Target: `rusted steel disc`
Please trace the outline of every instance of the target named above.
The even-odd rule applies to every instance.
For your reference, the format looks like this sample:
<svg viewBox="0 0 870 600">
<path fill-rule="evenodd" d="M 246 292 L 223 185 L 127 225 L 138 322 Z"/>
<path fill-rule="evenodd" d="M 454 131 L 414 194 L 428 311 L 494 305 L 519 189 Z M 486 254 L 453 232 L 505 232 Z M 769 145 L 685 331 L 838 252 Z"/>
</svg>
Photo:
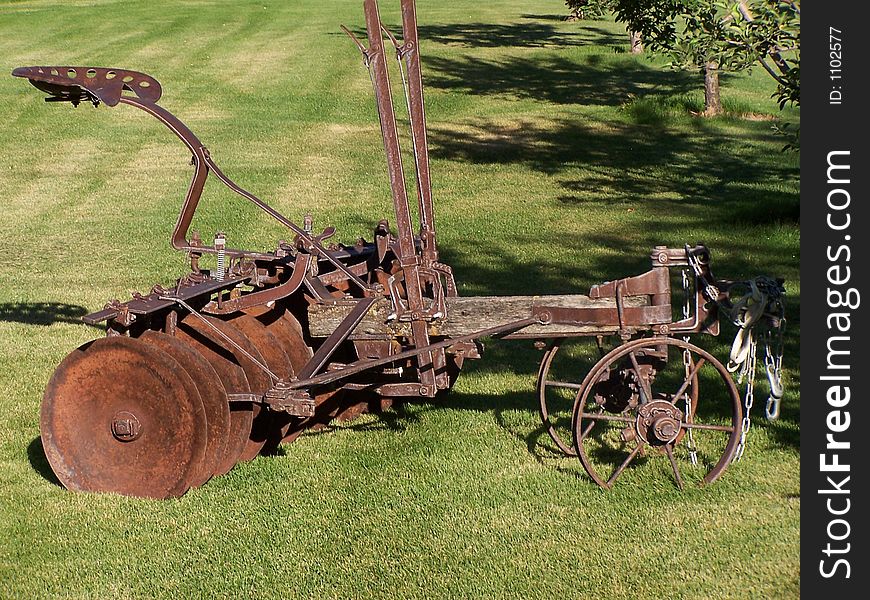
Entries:
<svg viewBox="0 0 870 600">
<path fill-rule="evenodd" d="M 252 316 L 245 314 L 239 315 L 228 322 L 237 328 L 256 348 L 260 353 L 269 369 L 281 378 L 287 380 L 293 372 L 291 362 L 277 337 L 267 329 L 264 324 Z"/>
<path fill-rule="evenodd" d="M 241 314 L 230 321 L 259 351 L 269 369 L 282 379 L 289 380 L 295 373 L 288 357 L 277 338 L 266 328 L 264 324 L 251 315 Z M 259 451 L 264 454 L 272 454 L 283 436 L 283 432 L 289 425 L 291 418 L 286 413 L 264 409 L 254 423 L 254 429 L 251 437 L 255 440 L 265 439 Z"/>
<path fill-rule="evenodd" d="M 302 326 L 293 314 L 284 308 L 276 306 L 272 310 L 261 306 L 245 311 L 265 325 L 267 329 L 279 342 L 290 360 L 294 375 L 304 367 L 313 355 L 313 351 L 305 342 Z M 267 444 L 266 451 L 273 451 L 279 443 L 290 443 L 298 437 L 304 429 L 313 423 L 313 419 L 302 419 L 290 417 L 277 430 L 272 430 L 272 436 Z M 328 400 L 335 395 L 335 390 L 328 391 L 315 396 L 315 403 L 319 406 L 326 402 L 327 406 L 331 404 Z"/>
<path fill-rule="evenodd" d="M 341 388 L 328 386 L 314 388 L 315 416 L 291 424 L 284 436 L 283 443 L 291 443 L 308 427 L 325 424 L 332 420 L 339 411 L 344 392 Z M 286 310 L 281 313 L 279 321 L 281 327 L 290 332 L 291 340 L 291 346 L 287 352 L 298 372 L 304 367 L 313 355 L 313 349 L 306 344 L 301 323 L 291 311 Z"/>
<path fill-rule="evenodd" d="M 213 368 L 222 383 L 227 394 L 249 394 L 251 390 L 245 372 L 235 355 L 227 349 L 228 344 L 209 327 L 194 315 L 188 315 L 177 326 L 176 337 L 188 344 L 205 358 Z M 229 426 L 226 449 L 222 460 L 219 461 L 214 474 L 219 475 L 227 473 L 238 461 L 247 444 L 251 432 L 254 413 L 253 403 L 248 401 L 234 401 L 229 403 Z M 224 323 L 216 318 L 205 316 L 209 322 L 220 328 Z"/>
<path fill-rule="evenodd" d="M 276 307 L 270 310 L 262 306 L 245 311 L 255 318 L 266 327 L 269 332 L 278 340 L 290 361 L 295 373 L 299 373 L 313 355 L 313 351 L 305 342 L 302 326 L 293 314 L 282 307 Z"/>
<path fill-rule="evenodd" d="M 202 460 L 206 449 L 207 424 L 204 409 L 191 378 L 178 362 L 161 350 L 136 339 L 114 335 L 84 345 L 70 353 L 53 374 L 45 393 L 41 409 L 40 426 L 46 456 L 59 480 L 70 490 L 112 492 L 125 495 L 158 498 L 180 496 L 188 489 L 190 479 Z"/>
<path fill-rule="evenodd" d="M 219 464 L 225 459 L 229 427 L 229 410 L 226 392 L 214 369 L 202 355 L 187 344 L 172 336 L 151 330 L 147 330 L 139 337 L 145 342 L 161 349 L 177 361 L 191 377 L 201 397 L 207 420 L 207 441 L 205 455 L 199 468 L 192 478 L 190 487 L 197 487 L 206 482 L 214 473 Z"/>
<path fill-rule="evenodd" d="M 277 373 L 288 380 L 295 376 L 300 357 L 299 349 L 295 347 L 296 340 L 302 341 L 303 353 L 310 357 L 311 353 L 309 348 L 305 346 L 301 336 L 301 328 L 298 337 L 293 331 L 280 317 L 281 312 L 277 309 L 270 310 L 265 307 L 254 307 L 245 311 L 245 317 L 263 326 L 281 348 L 289 363 L 289 369 L 285 374 Z M 274 454 L 277 450 L 278 445 L 283 441 L 289 428 L 300 421 L 298 417 L 293 417 L 285 413 L 272 412 L 266 442 L 261 450 L 261 454 Z M 295 362 L 291 357 L 291 353 L 295 358 Z M 307 362 L 307 357 L 301 363 Z"/>
<path fill-rule="evenodd" d="M 243 352 L 222 339 L 223 344 L 232 352 L 244 371 L 252 393 L 262 395 L 271 387 L 272 381 L 269 375 L 264 371 L 260 365 L 268 366 L 264 358 L 255 345 L 232 323 L 216 319 L 210 319 L 218 329 L 244 351 Z M 265 443 L 268 431 L 268 412 L 260 402 L 253 402 L 251 407 L 252 413 L 252 427 L 245 445 L 240 454 L 238 460 L 247 461 L 257 456 Z"/>
</svg>

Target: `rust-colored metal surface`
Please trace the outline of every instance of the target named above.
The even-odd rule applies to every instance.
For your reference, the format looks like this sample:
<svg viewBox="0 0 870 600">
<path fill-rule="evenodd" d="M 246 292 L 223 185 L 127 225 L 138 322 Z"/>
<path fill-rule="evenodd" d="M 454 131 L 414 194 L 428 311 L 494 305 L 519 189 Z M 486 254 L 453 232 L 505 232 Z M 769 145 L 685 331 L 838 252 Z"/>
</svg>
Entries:
<svg viewBox="0 0 870 600">
<path fill-rule="evenodd" d="M 305 343 L 302 327 L 292 313 L 282 308 L 255 307 L 246 311 L 247 315 L 256 319 L 275 338 L 290 362 L 290 370 L 288 379 L 293 379 L 300 370 L 306 365 L 313 355 L 311 348 Z M 299 437 L 307 426 L 307 421 L 281 412 L 274 412 L 271 420 L 266 442 L 261 452 L 265 454 L 274 454 L 281 443 L 290 443 Z M 314 399 L 321 404 L 329 399 L 322 394 Z"/>
<path fill-rule="evenodd" d="M 114 300 L 82 319 L 89 324 L 105 324 L 107 337 L 72 352 L 52 377 L 43 402 L 41 426 L 47 458 L 63 484 L 71 489 L 157 497 L 175 496 L 258 455 L 296 439 L 305 429 L 414 400 L 436 401 L 450 390 L 467 360 L 481 358 L 480 338 L 533 339 L 545 352 L 538 375 L 538 404 L 543 424 L 561 453 L 577 455 L 594 482 L 607 488 L 640 462 L 635 458 L 659 453 L 670 463 L 676 485 L 714 482 L 733 457 L 742 409 L 732 381 L 719 361 L 682 337 L 718 333 L 719 307 L 734 311 L 729 295 L 733 282 L 716 280 L 710 269 L 710 253 L 704 245 L 652 248 L 648 271 L 593 286 L 587 295 L 460 298 L 451 267 L 439 261 L 415 1 L 401 0 L 401 32 L 391 32 L 381 23 L 377 0 L 364 0 L 365 43 L 342 25 L 359 50 L 372 81 L 396 229 L 384 218 L 377 220 L 370 240 L 334 244 L 335 228 L 316 228 L 310 214 L 298 225 L 222 172 L 213 154 L 181 120 L 158 104 L 164 90 L 155 78 L 133 70 L 102 67 L 37 66 L 16 68 L 12 75 L 27 79 L 54 103 L 130 106 L 154 117 L 175 135 L 189 150 L 194 173 L 169 236 L 172 247 L 185 253 L 191 268 L 168 287 L 159 285 L 126 301 Z M 203 235 L 190 229 L 209 176 L 286 227 L 289 235 L 270 251 L 239 250 L 222 230 Z M 782 331 L 782 284 L 771 280 L 763 285 L 763 310 L 753 309 L 753 326 Z M 583 338 L 595 338 L 602 353 L 559 374 L 554 359 L 574 356 L 559 349 Z M 406 112 L 414 177 L 405 172 L 399 123 Z M 394 101 L 390 70 L 400 83 L 405 103 Z M 417 206 L 412 207 L 405 181 L 413 180 Z M 682 290 L 672 289 L 673 277 L 682 274 Z M 567 406 L 556 411 L 554 391 Z"/>
<path fill-rule="evenodd" d="M 242 401 L 245 405 L 250 407 L 252 417 L 251 428 L 248 438 L 238 458 L 241 461 L 248 461 L 255 458 L 265 444 L 269 428 L 269 416 L 267 408 L 261 403 L 253 400 L 266 392 L 272 386 L 272 380 L 265 370 L 268 366 L 263 356 L 252 341 L 248 338 L 232 323 L 208 316 L 201 316 L 197 318 L 213 334 L 212 341 L 220 345 L 231 353 L 236 361 L 243 369 L 252 394 L 251 401 Z M 190 319 L 193 315 L 185 318 Z"/>
<path fill-rule="evenodd" d="M 162 350 L 178 362 L 195 385 L 198 394 L 202 402 L 206 418 L 207 439 L 204 457 L 199 467 L 190 480 L 190 487 L 198 487 L 212 477 L 221 462 L 225 461 L 229 430 L 229 408 L 225 389 L 213 368 L 201 354 L 176 337 L 152 330 L 146 330 L 139 339 Z"/>
<path fill-rule="evenodd" d="M 240 314 L 229 322 L 237 328 L 240 333 L 249 340 L 261 355 L 266 366 L 281 379 L 288 380 L 293 376 L 294 372 L 292 365 L 278 338 L 274 335 L 259 321 L 253 316 L 246 314 Z M 248 453 L 253 452 L 255 448 L 261 453 L 268 454 L 273 453 L 283 437 L 283 431 L 290 425 L 291 417 L 286 413 L 273 411 L 265 408 L 256 416 L 252 426 L 251 441 L 242 456 L 242 460 L 248 459 Z"/>
<path fill-rule="evenodd" d="M 54 472 L 66 488 L 84 491 L 114 492 L 125 495 L 161 498 L 180 496 L 188 489 L 203 459 L 207 443 L 206 416 L 194 383 L 181 366 L 166 353 L 141 341 L 120 335 L 97 340 L 74 351 L 62 362 L 52 377 L 44 395 L 40 420 L 43 447 Z"/>
<path fill-rule="evenodd" d="M 229 421 L 225 453 L 215 468 L 214 475 L 222 475 L 229 471 L 238 461 L 247 444 L 252 430 L 253 412 L 253 402 L 249 400 L 228 400 L 232 396 L 250 394 L 251 389 L 244 371 L 232 352 L 226 349 L 221 339 L 198 318 L 189 315 L 178 324 L 174 335 L 189 345 L 203 356 L 212 367 L 226 392 Z"/>
</svg>

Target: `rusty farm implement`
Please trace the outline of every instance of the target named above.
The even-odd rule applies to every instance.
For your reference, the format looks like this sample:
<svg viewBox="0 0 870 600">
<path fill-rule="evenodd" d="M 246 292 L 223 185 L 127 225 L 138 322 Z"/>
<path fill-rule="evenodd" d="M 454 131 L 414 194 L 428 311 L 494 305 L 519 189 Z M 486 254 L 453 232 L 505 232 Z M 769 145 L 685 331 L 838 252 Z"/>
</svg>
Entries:
<svg viewBox="0 0 870 600">
<path fill-rule="evenodd" d="M 172 247 L 188 255 L 191 271 L 166 288 L 161 286 L 83 317 L 88 324 L 105 324 L 107 335 L 70 352 L 51 377 L 42 402 L 40 425 L 44 451 L 59 480 L 69 489 L 162 498 L 178 496 L 243 462 L 295 439 L 304 429 L 411 399 L 436 399 L 451 388 L 466 360 L 480 358 L 480 338 L 533 339 L 546 349 L 537 381 L 542 420 L 556 445 L 566 454 L 577 455 L 594 482 L 609 488 L 629 466 L 660 457 L 678 485 L 713 482 L 724 472 L 739 446 L 744 418 L 740 398 L 726 366 L 687 339 L 689 335 L 718 333 L 718 307 L 729 295 L 710 271 L 710 254 L 704 246 L 654 247 L 649 271 L 592 287 L 588 295 L 516 297 L 459 297 L 451 268 L 439 260 L 432 195 L 414 0 L 401 0 L 402 30 L 400 39 L 382 27 L 376 0 L 365 0 L 366 43 L 345 29 L 360 49 L 373 83 L 395 212 L 395 232 L 385 219 L 376 224 L 371 242 L 327 244 L 335 229 L 314 230 L 310 218 L 297 225 L 227 176 L 201 141 L 179 119 L 158 104 L 163 89 L 156 79 L 139 72 L 114 68 L 51 66 L 20 67 L 12 72 L 48 94 L 47 101 L 131 106 L 154 116 L 184 143 L 192 155 L 193 176 L 171 237 Z M 268 214 L 292 232 L 294 239 L 266 253 L 233 248 L 221 233 L 206 241 L 189 229 L 209 175 Z M 406 95 L 416 180 L 417 211 L 412 211 L 406 187 L 388 68 L 388 51 L 396 54 Z M 556 375 L 553 367 L 568 342 L 578 338 L 616 341 L 585 374 Z M 558 433 L 549 410 L 552 394 L 568 394 L 573 404 L 570 433 Z M 683 315 L 672 305 L 671 274 L 684 270 Z"/>
</svg>

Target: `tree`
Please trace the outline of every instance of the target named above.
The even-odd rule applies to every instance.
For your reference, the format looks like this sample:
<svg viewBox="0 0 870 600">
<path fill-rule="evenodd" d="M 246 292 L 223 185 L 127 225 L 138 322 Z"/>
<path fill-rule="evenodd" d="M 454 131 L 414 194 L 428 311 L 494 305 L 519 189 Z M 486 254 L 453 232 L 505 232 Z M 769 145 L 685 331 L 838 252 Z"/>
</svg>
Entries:
<svg viewBox="0 0 870 600">
<path fill-rule="evenodd" d="M 567 20 L 574 21 L 578 20 L 597 19 L 601 18 L 605 12 L 613 9 L 611 0 L 565 0 L 565 3 L 568 7 L 570 11 Z M 628 30 L 630 50 L 631 54 L 638 54 L 643 52 L 643 43 L 641 35 L 634 31 Z"/>
<path fill-rule="evenodd" d="M 778 83 L 777 97 L 781 108 L 788 103 L 799 104 L 800 16 L 800 1 L 795 0 L 609 0 L 618 20 L 626 24 L 630 31 L 638 32 L 650 50 L 670 55 L 674 65 L 683 68 L 700 68 L 704 75 L 705 115 L 715 115 L 723 112 L 719 84 L 720 71 L 741 71 L 759 63 Z"/>
<path fill-rule="evenodd" d="M 601 18 L 603 15 L 602 4 L 601 0 L 565 0 L 565 4 L 569 9 L 569 15 L 566 20 L 573 21 Z"/>
<path fill-rule="evenodd" d="M 750 59 L 757 61 L 778 84 L 776 96 L 781 108 L 789 104 L 800 105 L 800 0 L 773 0 L 751 3 L 744 0 L 737 3 L 736 9 L 740 12 L 740 18 L 734 18 L 729 22 L 728 33 L 731 43 Z"/>
</svg>

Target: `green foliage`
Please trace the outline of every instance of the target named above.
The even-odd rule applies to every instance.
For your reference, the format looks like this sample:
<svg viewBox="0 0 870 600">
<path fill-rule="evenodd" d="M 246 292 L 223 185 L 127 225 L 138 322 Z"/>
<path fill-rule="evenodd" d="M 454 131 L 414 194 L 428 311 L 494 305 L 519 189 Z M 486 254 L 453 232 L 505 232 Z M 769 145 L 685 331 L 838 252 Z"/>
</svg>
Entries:
<svg viewBox="0 0 870 600">
<path fill-rule="evenodd" d="M 565 3 L 569 9 L 570 19 L 577 20 L 589 20 L 600 19 L 605 15 L 607 0 L 566 0 Z"/>
<path fill-rule="evenodd" d="M 734 49 L 735 54 L 741 54 L 748 65 L 759 60 L 778 84 L 776 96 L 781 108 L 787 104 L 800 105 L 800 0 L 758 0 L 754 2 L 732 6 L 731 18 L 727 23 L 725 35 Z"/>
<path fill-rule="evenodd" d="M 796 0 L 661 0 L 612 0 L 613 8 L 618 20 L 625 23 L 630 29 L 641 33 L 648 48 L 668 54 L 675 65 L 684 68 L 696 68 L 710 62 L 716 63 L 720 69 L 733 72 L 747 69 L 761 62 L 765 68 L 777 81 L 777 100 L 781 107 L 788 103 L 799 104 L 800 88 L 799 68 L 800 50 L 800 2 Z"/>
</svg>

